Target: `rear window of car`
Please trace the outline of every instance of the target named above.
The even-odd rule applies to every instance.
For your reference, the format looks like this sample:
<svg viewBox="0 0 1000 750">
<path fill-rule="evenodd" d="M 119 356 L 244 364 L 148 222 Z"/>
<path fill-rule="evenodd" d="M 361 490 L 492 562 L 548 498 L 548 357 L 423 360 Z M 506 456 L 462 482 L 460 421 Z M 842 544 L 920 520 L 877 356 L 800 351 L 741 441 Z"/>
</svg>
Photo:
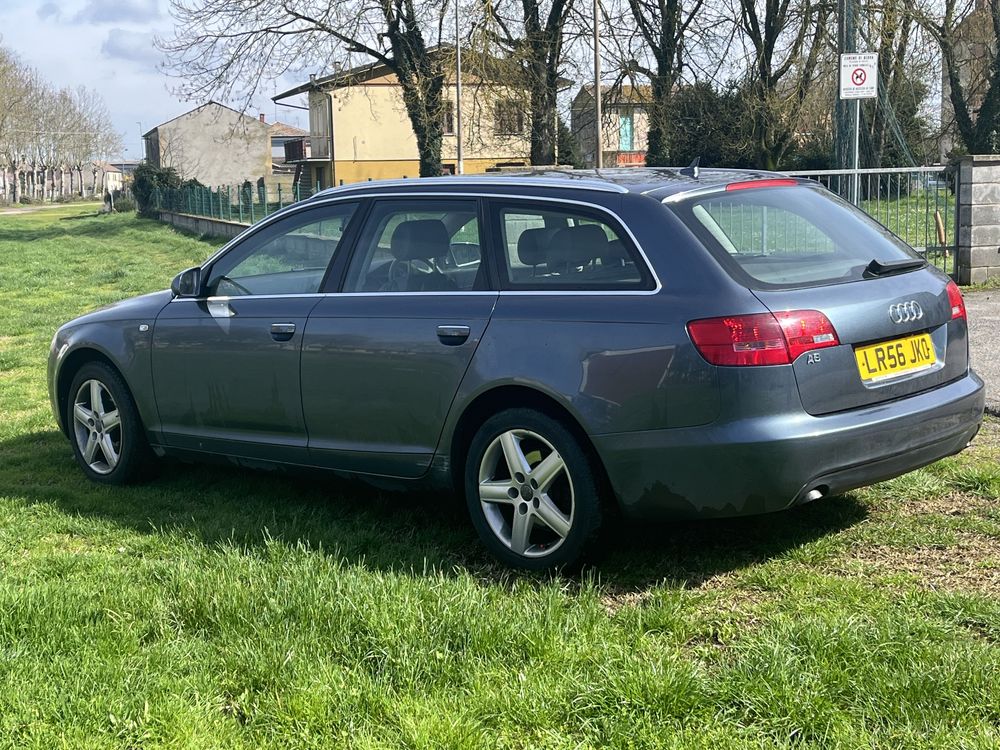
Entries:
<svg viewBox="0 0 1000 750">
<path fill-rule="evenodd" d="M 516 202 L 506 205 L 497 201 L 503 261 L 501 276 L 504 288 L 543 291 L 551 289 L 604 291 L 641 289 L 646 290 L 653 288 L 653 280 L 628 236 L 609 215 L 595 209 L 551 203 Z"/>
<path fill-rule="evenodd" d="M 683 201 L 672 207 L 736 277 L 751 286 L 796 287 L 820 285 L 859 280 L 872 260 L 887 262 L 919 258 L 905 243 L 854 206 L 819 188 L 803 186 L 742 189 L 716 193 Z"/>
</svg>

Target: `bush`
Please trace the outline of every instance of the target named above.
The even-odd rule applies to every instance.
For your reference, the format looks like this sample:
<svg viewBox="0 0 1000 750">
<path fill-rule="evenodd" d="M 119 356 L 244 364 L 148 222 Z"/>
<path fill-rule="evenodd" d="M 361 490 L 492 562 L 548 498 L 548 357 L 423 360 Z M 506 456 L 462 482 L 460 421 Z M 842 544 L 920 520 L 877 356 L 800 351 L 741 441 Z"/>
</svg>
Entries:
<svg viewBox="0 0 1000 750">
<path fill-rule="evenodd" d="M 28 195 L 22 194 L 19 198 L 18 203 L 25 205 L 29 205 L 33 203 L 32 198 Z"/>
<path fill-rule="evenodd" d="M 73 191 L 64 195 L 57 195 L 52 198 L 50 202 L 61 204 L 78 202 L 90 200 L 90 198 L 84 196 L 80 196 L 77 192 Z"/>
<path fill-rule="evenodd" d="M 720 89 L 709 83 L 702 82 L 679 87 L 671 99 L 672 122 L 669 137 L 670 160 L 673 165 L 684 166 L 699 158 L 702 167 L 711 166 L 746 168 L 753 166 L 751 122 L 740 90 L 734 87 Z"/>
<path fill-rule="evenodd" d="M 136 169 L 133 176 L 133 193 L 139 213 L 145 216 L 152 216 L 156 213 L 155 196 L 157 190 L 178 189 L 181 185 L 181 179 L 174 168 L 161 168 L 146 164 L 140 164 Z"/>
<path fill-rule="evenodd" d="M 585 165 L 580 151 L 580 147 L 578 142 L 564 120 L 560 116 L 557 126 L 557 143 L 558 147 L 557 160 L 557 164 L 564 165 L 569 165 L 576 169 L 582 169 Z"/>
<path fill-rule="evenodd" d="M 136 202 L 131 196 L 123 196 L 121 197 L 116 197 L 114 201 L 114 208 L 117 213 L 128 213 L 135 212 L 137 207 Z"/>
</svg>

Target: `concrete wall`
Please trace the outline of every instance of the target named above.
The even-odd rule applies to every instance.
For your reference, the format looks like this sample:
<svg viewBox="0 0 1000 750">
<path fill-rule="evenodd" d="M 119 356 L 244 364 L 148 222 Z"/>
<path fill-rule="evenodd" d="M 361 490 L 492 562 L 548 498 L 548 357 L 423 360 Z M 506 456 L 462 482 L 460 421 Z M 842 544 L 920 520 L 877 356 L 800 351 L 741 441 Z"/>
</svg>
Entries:
<svg viewBox="0 0 1000 750">
<path fill-rule="evenodd" d="M 959 284 L 981 283 L 992 277 L 1000 276 L 1000 155 L 974 155 L 961 158 L 959 169 L 959 196 L 957 279 Z"/>
<path fill-rule="evenodd" d="M 233 222 L 165 211 L 160 211 L 159 220 L 184 230 L 203 235 L 231 238 L 236 236 L 245 230 L 249 225 L 233 221 Z"/>
<path fill-rule="evenodd" d="M 262 177 L 271 178 L 271 154 L 269 125 L 217 104 L 209 103 L 157 127 L 154 136 L 146 140 L 150 148 L 156 150 L 155 158 L 161 167 L 174 167 L 184 179 L 193 178 L 210 187 L 242 184 L 245 179 L 253 182 Z"/>
</svg>

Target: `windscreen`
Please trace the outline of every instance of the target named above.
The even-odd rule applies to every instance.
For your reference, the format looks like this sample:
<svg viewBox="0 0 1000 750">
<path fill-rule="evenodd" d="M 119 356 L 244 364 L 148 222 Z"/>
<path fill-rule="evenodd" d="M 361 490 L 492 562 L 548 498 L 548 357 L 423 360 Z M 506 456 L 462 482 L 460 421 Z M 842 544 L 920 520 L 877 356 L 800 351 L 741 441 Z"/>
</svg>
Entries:
<svg viewBox="0 0 1000 750">
<path fill-rule="evenodd" d="M 750 285 L 796 287 L 828 284 L 861 279 L 868 264 L 874 259 L 882 263 L 919 258 L 906 244 L 854 206 L 821 189 L 804 186 L 739 189 L 689 199 L 673 206 L 677 213 L 723 263 Z"/>
</svg>

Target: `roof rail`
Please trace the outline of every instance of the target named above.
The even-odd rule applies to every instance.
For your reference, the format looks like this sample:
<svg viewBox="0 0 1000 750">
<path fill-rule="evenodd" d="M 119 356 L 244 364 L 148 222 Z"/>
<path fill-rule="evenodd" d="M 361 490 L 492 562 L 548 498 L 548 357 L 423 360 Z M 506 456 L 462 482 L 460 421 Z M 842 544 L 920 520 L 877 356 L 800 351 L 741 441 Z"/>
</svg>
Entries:
<svg viewBox="0 0 1000 750">
<path fill-rule="evenodd" d="M 465 176 L 448 176 L 425 178 L 374 180 L 328 188 L 315 193 L 310 200 L 356 190 L 369 189 L 373 187 L 388 187 L 411 186 L 415 184 L 439 186 L 507 186 L 511 185 L 579 189 L 621 194 L 629 192 L 627 188 L 608 181 L 587 177 L 568 176 L 564 177 L 536 176 L 517 174 L 498 176 L 483 175 Z"/>
</svg>

